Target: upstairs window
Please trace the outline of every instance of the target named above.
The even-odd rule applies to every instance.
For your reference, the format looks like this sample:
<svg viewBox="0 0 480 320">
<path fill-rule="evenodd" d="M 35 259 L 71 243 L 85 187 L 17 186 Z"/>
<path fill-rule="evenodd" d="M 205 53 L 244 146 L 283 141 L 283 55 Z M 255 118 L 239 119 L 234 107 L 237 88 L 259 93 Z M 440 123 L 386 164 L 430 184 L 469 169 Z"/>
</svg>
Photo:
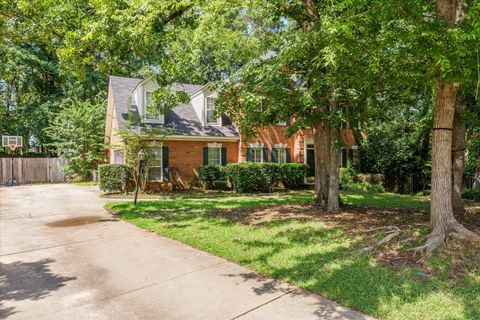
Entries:
<svg viewBox="0 0 480 320">
<path fill-rule="evenodd" d="M 216 98 L 207 97 L 206 102 L 206 123 L 210 125 L 219 125 L 220 121 L 219 122 L 220 119 L 216 117 L 215 112 L 215 108 L 216 108 L 215 104 L 216 102 Z"/>
<path fill-rule="evenodd" d="M 148 111 L 148 107 L 151 105 L 152 101 L 152 92 L 146 92 L 145 101 L 145 107 Z"/>
<path fill-rule="evenodd" d="M 144 108 L 145 112 L 145 118 L 148 122 L 152 122 L 159 123 L 157 122 L 163 123 L 164 121 L 164 116 L 155 114 L 155 112 L 152 113 L 149 109 L 149 107 L 153 102 L 153 94 L 154 93 L 146 91 L 148 92 L 145 92 L 145 104 Z"/>
</svg>

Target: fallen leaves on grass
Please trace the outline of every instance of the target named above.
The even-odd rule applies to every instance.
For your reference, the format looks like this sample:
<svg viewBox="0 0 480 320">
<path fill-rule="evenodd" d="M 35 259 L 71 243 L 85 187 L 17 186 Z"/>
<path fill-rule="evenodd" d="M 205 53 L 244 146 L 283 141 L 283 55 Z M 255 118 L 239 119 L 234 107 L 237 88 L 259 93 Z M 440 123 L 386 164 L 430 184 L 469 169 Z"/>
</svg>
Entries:
<svg viewBox="0 0 480 320">
<path fill-rule="evenodd" d="M 361 237 L 361 248 L 352 248 L 356 251 L 370 252 L 374 260 L 394 266 L 403 266 L 416 267 L 431 273 L 437 273 L 437 269 L 409 249 L 423 242 L 429 231 L 429 214 L 422 211 L 345 206 L 340 212 L 332 213 L 326 213 L 316 206 L 311 204 L 296 204 L 257 208 L 217 210 L 212 211 L 211 215 L 225 218 L 233 222 L 258 227 L 274 221 L 294 219 L 315 219 L 323 222 L 327 228 L 339 228 L 352 237 Z M 480 246 L 462 241 L 455 240 L 449 242 L 448 246 L 438 254 L 449 266 L 447 276 L 453 278 L 458 277 L 467 270 L 480 270 Z M 466 214 L 459 219 L 470 229 L 480 233 L 480 213 L 475 210 L 468 210 Z"/>
</svg>

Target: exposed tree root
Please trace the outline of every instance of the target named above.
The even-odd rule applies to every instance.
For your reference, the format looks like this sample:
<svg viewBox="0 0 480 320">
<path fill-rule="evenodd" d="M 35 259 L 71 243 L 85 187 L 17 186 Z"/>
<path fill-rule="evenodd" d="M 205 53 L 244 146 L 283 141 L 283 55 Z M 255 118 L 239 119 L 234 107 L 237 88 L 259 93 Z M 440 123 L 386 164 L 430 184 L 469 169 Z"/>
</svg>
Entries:
<svg viewBox="0 0 480 320">
<path fill-rule="evenodd" d="M 380 240 L 373 246 L 366 247 L 361 250 L 362 251 L 371 251 L 376 247 L 384 244 L 389 242 L 395 238 L 401 235 L 403 232 L 401 229 L 395 226 L 386 226 L 384 227 L 380 227 L 367 230 L 364 232 L 369 232 L 386 229 L 392 229 L 394 230 L 387 231 L 387 236 L 386 236 Z"/>
<path fill-rule="evenodd" d="M 435 228 L 429 236 L 428 236 L 426 244 L 412 249 L 415 253 L 419 252 L 424 251 L 428 254 L 432 253 L 437 249 L 445 246 L 445 241 L 449 238 L 453 238 L 475 242 L 480 242 L 480 235 L 477 234 L 471 231 L 466 228 L 461 224 L 457 222 L 454 222 L 453 225 L 448 228 L 448 231 L 443 230 L 440 228 Z"/>
</svg>

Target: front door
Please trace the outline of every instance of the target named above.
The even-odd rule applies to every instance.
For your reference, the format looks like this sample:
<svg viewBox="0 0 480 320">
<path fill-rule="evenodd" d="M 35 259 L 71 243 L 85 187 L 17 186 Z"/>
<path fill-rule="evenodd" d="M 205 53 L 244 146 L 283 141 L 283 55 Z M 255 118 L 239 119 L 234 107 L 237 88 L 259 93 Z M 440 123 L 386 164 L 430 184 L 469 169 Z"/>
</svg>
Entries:
<svg viewBox="0 0 480 320">
<path fill-rule="evenodd" d="M 306 161 L 309 168 L 308 167 L 307 175 L 308 177 L 312 177 L 315 176 L 315 158 L 313 146 L 311 148 L 309 144 L 307 148 L 307 157 Z"/>
</svg>

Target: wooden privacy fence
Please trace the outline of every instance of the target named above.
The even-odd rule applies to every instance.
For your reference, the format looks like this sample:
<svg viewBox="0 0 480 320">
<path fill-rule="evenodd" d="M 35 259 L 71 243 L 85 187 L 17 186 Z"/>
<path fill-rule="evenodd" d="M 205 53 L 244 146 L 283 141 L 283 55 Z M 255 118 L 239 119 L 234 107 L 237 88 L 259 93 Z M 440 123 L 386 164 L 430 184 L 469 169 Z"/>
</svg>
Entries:
<svg viewBox="0 0 480 320">
<path fill-rule="evenodd" d="M 67 163 L 67 160 L 63 158 L 13 158 L 13 176 L 15 180 L 21 184 L 34 183 L 43 183 L 48 182 L 50 183 L 65 182 L 65 174 L 61 171 L 61 167 Z M 10 158 L 0 158 L 0 184 L 6 184 L 11 177 L 12 159 Z"/>
</svg>

